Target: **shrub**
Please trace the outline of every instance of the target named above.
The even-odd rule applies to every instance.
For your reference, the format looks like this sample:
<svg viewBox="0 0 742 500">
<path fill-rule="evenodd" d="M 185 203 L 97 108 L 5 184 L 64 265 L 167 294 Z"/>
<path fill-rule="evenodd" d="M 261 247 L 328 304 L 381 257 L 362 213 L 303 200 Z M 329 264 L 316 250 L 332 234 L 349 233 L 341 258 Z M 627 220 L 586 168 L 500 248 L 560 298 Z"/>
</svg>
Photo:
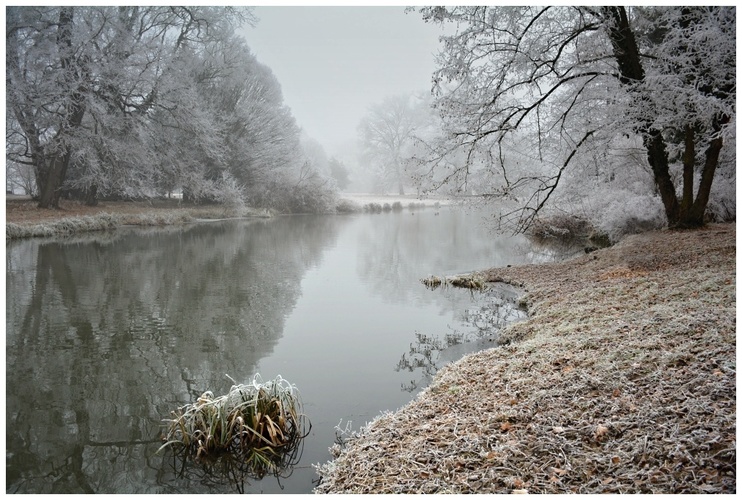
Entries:
<svg viewBox="0 0 742 500">
<path fill-rule="evenodd" d="M 337 202 L 336 208 L 336 213 L 352 213 L 359 212 L 362 208 L 357 204 L 349 200 L 342 199 Z"/>
</svg>

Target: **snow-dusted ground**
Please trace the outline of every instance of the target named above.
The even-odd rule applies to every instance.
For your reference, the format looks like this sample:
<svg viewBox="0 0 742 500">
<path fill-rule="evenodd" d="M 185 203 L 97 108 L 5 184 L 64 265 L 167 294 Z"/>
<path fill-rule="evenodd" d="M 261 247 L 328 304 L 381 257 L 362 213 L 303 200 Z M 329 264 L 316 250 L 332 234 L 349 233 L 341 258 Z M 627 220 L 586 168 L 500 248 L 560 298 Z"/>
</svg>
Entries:
<svg viewBox="0 0 742 500">
<path fill-rule="evenodd" d="M 427 196 L 419 197 L 413 194 L 409 195 L 383 195 L 364 193 L 341 193 L 340 198 L 346 200 L 359 204 L 361 206 L 371 203 L 375 203 L 383 205 L 387 203 L 391 205 L 396 202 L 400 202 L 404 208 L 408 207 L 411 202 L 418 206 L 422 205 L 426 206 L 445 205 L 450 205 L 461 201 L 453 198 L 438 196 Z"/>
</svg>

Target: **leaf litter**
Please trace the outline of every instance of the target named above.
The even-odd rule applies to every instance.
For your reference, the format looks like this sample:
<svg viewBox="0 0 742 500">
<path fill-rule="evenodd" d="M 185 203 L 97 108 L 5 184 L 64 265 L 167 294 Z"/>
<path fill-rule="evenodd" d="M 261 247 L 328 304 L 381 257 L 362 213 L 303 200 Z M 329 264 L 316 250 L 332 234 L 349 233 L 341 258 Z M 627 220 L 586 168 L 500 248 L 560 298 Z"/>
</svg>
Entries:
<svg viewBox="0 0 742 500">
<path fill-rule="evenodd" d="M 525 287 L 530 319 L 512 325 L 500 333 L 502 346 L 472 354 L 439 370 L 434 382 L 404 408 L 381 415 L 331 449 L 335 460 L 316 466 L 320 479 L 315 493 L 736 493 L 736 387 L 735 224 L 719 224 L 693 231 L 658 231 L 629 237 L 615 246 L 567 262 L 496 269 L 483 273 L 487 281 L 497 281 Z"/>
</svg>

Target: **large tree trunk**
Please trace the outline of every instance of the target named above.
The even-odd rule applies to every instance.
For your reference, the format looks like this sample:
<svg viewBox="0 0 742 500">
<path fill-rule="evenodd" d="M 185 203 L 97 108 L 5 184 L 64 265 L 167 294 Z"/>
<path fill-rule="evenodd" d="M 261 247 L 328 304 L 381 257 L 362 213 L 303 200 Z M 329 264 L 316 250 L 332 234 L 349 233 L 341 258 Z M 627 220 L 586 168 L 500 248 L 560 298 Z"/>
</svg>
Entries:
<svg viewBox="0 0 742 500">
<path fill-rule="evenodd" d="M 645 124 L 637 130 L 643 137 L 643 142 L 647 150 L 647 157 L 653 173 L 655 182 L 664 206 L 669 227 L 697 227 L 703 225 L 705 212 L 715 171 L 723 141 L 720 137 L 712 140 L 706 152 L 706 159 L 702 172 L 702 176 L 697 197 L 693 200 L 693 191 L 695 156 L 695 135 L 692 125 L 686 125 L 685 152 L 683 159 L 683 189 L 682 198 L 679 202 L 674 184 L 670 175 L 668 158 L 665 141 L 660 131 L 652 127 L 648 117 Z M 630 86 L 644 80 L 645 74 L 642 66 L 637 43 L 629 22 L 625 7 L 604 7 L 603 11 L 610 20 L 608 31 L 614 50 L 614 55 L 618 64 L 621 82 Z M 717 133 L 721 124 L 716 124 Z"/>
<path fill-rule="evenodd" d="M 67 168 L 69 164 L 70 155 L 69 151 L 63 153 L 53 155 L 44 167 L 40 176 L 43 180 L 40 186 L 39 200 L 38 204 L 39 208 L 59 208 L 59 201 L 61 194 L 61 187 L 66 175 Z"/>
<path fill-rule="evenodd" d="M 72 85 L 77 85 L 77 89 L 73 92 L 65 106 L 66 118 L 52 140 L 55 146 L 47 149 L 55 151 L 49 155 L 39 155 L 37 166 L 37 179 L 39 190 L 39 200 L 38 207 L 43 208 L 58 208 L 62 185 L 65 181 L 71 155 L 70 147 L 65 143 L 68 133 L 80 126 L 85 112 L 84 100 L 79 82 L 79 71 L 74 65 L 72 54 L 72 33 L 74 9 L 70 7 L 63 7 L 60 11 L 57 44 L 62 55 L 61 60 L 61 67 L 65 74 L 65 79 Z"/>
</svg>

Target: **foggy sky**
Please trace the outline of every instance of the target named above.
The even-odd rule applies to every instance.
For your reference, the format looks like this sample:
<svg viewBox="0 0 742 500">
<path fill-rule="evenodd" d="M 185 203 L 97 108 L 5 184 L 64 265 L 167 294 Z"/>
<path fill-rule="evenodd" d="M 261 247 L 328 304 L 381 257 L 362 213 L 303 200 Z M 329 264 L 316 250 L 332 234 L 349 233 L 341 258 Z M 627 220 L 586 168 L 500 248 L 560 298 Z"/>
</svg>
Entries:
<svg viewBox="0 0 742 500">
<path fill-rule="evenodd" d="M 419 91 L 430 92 L 435 54 L 438 50 L 439 27 L 424 23 L 419 12 L 406 13 L 402 6 L 376 7 L 279 7 L 259 6 L 253 11 L 260 20 L 255 27 L 247 27 L 242 32 L 257 59 L 270 67 L 280 82 L 286 104 L 290 107 L 299 124 L 310 136 L 321 143 L 330 156 L 344 144 L 356 142 L 358 124 L 368 108 L 387 96 Z"/>
</svg>

